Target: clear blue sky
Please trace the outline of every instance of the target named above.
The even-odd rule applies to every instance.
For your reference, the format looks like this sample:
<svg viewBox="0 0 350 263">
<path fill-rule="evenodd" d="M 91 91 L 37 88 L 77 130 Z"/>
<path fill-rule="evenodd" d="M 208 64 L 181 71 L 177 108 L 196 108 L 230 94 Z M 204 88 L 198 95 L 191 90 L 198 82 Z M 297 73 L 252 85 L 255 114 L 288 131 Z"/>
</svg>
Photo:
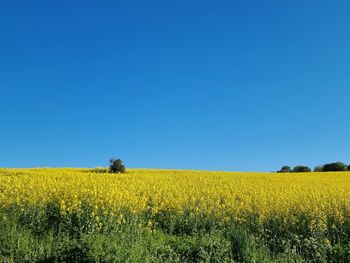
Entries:
<svg viewBox="0 0 350 263">
<path fill-rule="evenodd" d="M 350 28 L 350 1 L 112 1 L 4 1 L 0 2 L 0 167 L 64 166 L 85 167 L 106 166 L 110 157 L 121 157 L 128 167 L 203 169 L 246 171 L 266 171 L 275 170 L 286 164 L 292 165 L 305 164 L 312 167 L 321 163 L 340 160 L 350 164 Z"/>
</svg>

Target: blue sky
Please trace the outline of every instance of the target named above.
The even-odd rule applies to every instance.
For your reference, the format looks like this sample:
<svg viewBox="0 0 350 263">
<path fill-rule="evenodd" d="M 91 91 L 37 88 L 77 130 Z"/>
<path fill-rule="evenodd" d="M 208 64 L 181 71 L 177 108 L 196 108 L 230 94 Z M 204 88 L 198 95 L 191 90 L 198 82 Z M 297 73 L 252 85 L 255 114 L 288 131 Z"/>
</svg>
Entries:
<svg viewBox="0 0 350 263">
<path fill-rule="evenodd" d="M 304 164 L 312 167 L 318 164 L 339 160 L 350 163 L 350 103 L 350 1 L 245 1 L 0 1 L 0 167 L 64 166 L 85 167 L 106 166 L 110 157 L 121 157 L 128 167 L 199 169 L 244 171 L 273 171 L 285 164 L 291 165 Z"/>
</svg>

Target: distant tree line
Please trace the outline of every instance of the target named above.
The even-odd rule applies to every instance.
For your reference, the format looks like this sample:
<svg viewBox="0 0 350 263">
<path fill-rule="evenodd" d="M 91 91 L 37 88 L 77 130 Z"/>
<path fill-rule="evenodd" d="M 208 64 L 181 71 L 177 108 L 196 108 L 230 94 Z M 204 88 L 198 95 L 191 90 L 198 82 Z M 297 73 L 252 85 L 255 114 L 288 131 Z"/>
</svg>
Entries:
<svg viewBox="0 0 350 263">
<path fill-rule="evenodd" d="M 321 172 L 340 171 L 350 171 L 350 165 L 346 165 L 345 163 L 341 162 L 336 162 L 332 163 L 328 163 L 323 165 L 319 165 L 315 167 L 313 171 L 315 172 Z M 312 171 L 308 166 L 298 165 L 299 166 L 295 166 L 293 169 L 289 166 L 284 166 L 276 173 L 290 173 L 295 172 L 293 173 L 304 172 L 310 172 Z"/>
</svg>

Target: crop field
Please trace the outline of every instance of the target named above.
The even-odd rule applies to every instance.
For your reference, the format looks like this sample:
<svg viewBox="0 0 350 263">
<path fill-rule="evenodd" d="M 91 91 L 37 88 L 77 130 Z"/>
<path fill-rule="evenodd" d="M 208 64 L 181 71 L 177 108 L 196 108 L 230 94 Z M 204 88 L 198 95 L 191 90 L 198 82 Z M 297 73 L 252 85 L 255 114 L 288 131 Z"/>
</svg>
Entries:
<svg viewBox="0 0 350 263">
<path fill-rule="evenodd" d="M 52 168 L 28 169 L 0 169 L 0 261 L 9 262 L 350 262 L 350 172 L 278 173 L 253 173 L 176 170 L 128 169 L 125 174 L 111 174 L 102 169 Z"/>
</svg>

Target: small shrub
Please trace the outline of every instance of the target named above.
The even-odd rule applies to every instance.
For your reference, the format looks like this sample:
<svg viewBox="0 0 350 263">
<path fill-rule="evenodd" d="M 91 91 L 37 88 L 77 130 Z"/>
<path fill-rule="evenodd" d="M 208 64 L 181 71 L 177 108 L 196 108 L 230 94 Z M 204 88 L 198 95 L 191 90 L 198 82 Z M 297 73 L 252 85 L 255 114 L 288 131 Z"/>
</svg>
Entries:
<svg viewBox="0 0 350 263">
<path fill-rule="evenodd" d="M 125 165 L 124 167 L 123 163 L 121 159 L 111 159 L 110 162 L 111 165 L 110 165 L 109 169 L 111 173 L 125 173 Z"/>
<path fill-rule="evenodd" d="M 97 168 L 94 168 L 86 170 L 86 172 L 93 173 L 107 173 L 109 172 L 108 168 L 99 167 L 95 167 Z"/>
</svg>

